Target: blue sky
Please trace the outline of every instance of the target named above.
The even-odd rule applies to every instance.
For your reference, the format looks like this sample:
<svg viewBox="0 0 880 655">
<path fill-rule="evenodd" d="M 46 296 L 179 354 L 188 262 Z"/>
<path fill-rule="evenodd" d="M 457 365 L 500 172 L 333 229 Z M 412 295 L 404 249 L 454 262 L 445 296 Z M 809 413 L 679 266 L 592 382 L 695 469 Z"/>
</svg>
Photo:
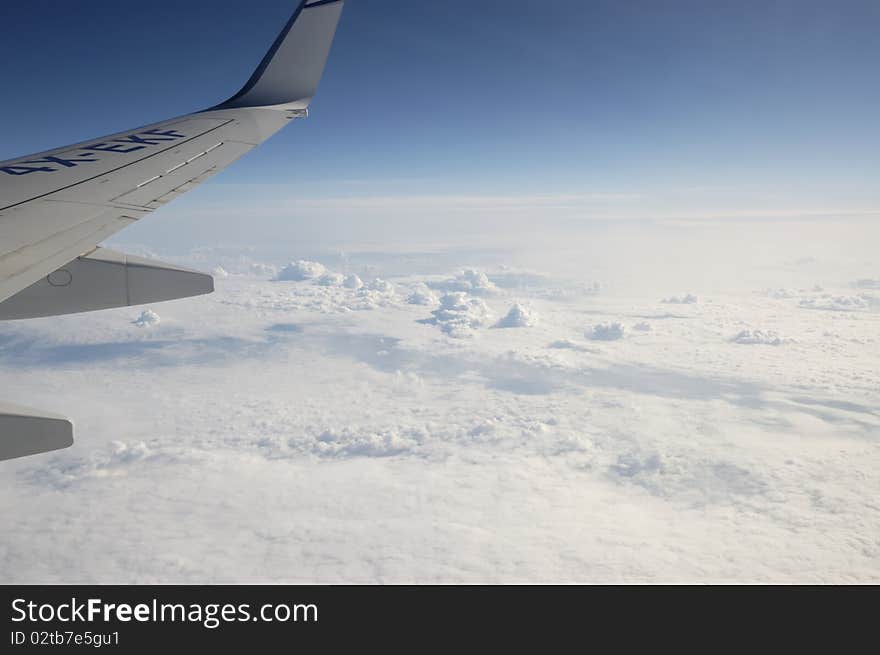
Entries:
<svg viewBox="0 0 880 655">
<path fill-rule="evenodd" d="M 348 0 L 326 75 L 308 121 L 300 121 L 209 184 L 212 188 L 270 184 L 275 193 L 321 198 L 479 197 L 484 198 L 587 198 L 577 212 L 598 211 L 589 200 L 639 199 L 621 212 L 626 215 L 862 211 L 880 207 L 880 132 L 878 128 L 880 39 L 880 5 L 870 1 L 588 2 L 582 0 L 435 2 Z M 295 0 L 155 0 L 148 2 L 30 0 L 26 3 L 3 3 L 0 18 L 7 27 L 0 48 L 6 92 L 0 110 L 0 160 L 205 108 L 233 93 L 244 82 L 292 10 Z M 252 202 L 248 194 L 228 192 L 223 203 Z"/>
</svg>

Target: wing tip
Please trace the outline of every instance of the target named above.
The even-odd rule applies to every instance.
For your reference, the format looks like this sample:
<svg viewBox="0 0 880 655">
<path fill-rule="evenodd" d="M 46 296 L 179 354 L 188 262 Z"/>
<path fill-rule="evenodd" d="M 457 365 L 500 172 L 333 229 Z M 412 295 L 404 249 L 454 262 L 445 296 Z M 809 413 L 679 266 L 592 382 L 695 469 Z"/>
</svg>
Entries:
<svg viewBox="0 0 880 655">
<path fill-rule="evenodd" d="M 306 109 L 310 103 L 321 79 L 344 4 L 344 0 L 301 0 L 290 18 L 252 75 L 240 91 L 229 99 L 211 109 L 258 107 L 290 109 Z M 310 11 L 324 8 L 320 11 Z"/>
</svg>

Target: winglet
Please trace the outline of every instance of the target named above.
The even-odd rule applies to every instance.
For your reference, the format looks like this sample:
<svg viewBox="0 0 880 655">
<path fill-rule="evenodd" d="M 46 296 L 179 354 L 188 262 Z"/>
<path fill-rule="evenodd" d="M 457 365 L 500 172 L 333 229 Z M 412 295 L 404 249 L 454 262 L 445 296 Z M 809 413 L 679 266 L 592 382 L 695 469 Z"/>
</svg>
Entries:
<svg viewBox="0 0 880 655">
<path fill-rule="evenodd" d="M 214 109 L 250 107 L 269 107 L 283 109 L 306 109 L 315 93 L 322 76 L 345 0 L 301 0 L 296 10 L 258 67 L 244 87 L 234 96 Z"/>
</svg>

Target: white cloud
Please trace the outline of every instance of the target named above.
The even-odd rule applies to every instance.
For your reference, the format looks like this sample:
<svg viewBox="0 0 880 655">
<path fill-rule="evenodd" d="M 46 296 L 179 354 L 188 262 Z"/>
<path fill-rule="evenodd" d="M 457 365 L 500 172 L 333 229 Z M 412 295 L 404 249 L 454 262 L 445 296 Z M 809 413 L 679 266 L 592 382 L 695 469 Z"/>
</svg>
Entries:
<svg viewBox="0 0 880 655">
<path fill-rule="evenodd" d="M 141 314 L 131 323 L 140 328 L 146 328 L 155 326 L 160 324 L 161 322 L 160 316 L 154 311 L 148 309 L 141 312 Z"/>
<path fill-rule="evenodd" d="M 506 315 L 496 323 L 496 327 L 503 328 L 517 328 L 530 327 L 536 324 L 538 319 L 537 314 L 529 308 L 519 303 L 515 303 L 510 309 Z"/>
<path fill-rule="evenodd" d="M 497 286 L 489 280 L 488 276 L 484 272 L 473 269 L 466 269 L 454 278 L 438 282 L 430 282 L 428 285 L 435 289 L 451 292 L 464 292 L 479 296 L 488 296 L 496 294 L 498 290 Z"/>
<path fill-rule="evenodd" d="M 873 509 L 880 484 L 880 453 L 869 447 L 880 434 L 877 313 L 802 311 L 797 300 L 827 293 L 799 290 L 792 300 L 770 298 L 754 289 L 809 289 L 820 278 L 830 297 L 860 295 L 829 281 L 857 279 L 867 257 L 829 269 L 785 266 L 794 256 L 773 250 L 776 267 L 734 257 L 728 278 L 703 275 L 708 268 L 679 261 L 689 279 L 658 279 L 671 255 L 653 237 L 593 234 L 540 255 L 547 241 L 513 253 L 487 242 L 462 250 L 391 250 L 384 239 L 338 257 L 329 249 L 299 249 L 305 258 L 371 281 L 369 285 L 278 284 L 248 272 L 255 261 L 282 261 L 291 247 L 196 252 L 193 260 L 234 272 L 212 295 L 161 305 L 162 324 L 145 331 L 130 323 L 139 310 L 126 309 L 0 325 L 0 383 L 6 400 L 66 413 L 77 422 L 77 443 L 64 452 L 2 464 L 0 562 L 4 582 L 368 582 L 880 582 L 879 513 Z M 428 282 L 455 279 L 464 265 L 486 272 L 494 293 L 449 292 L 440 306 L 408 303 Z M 542 317 L 530 329 L 486 330 L 517 301 Z M 713 298 L 683 311 L 658 312 L 656 298 L 675 287 Z M 635 331 L 644 322 L 656 331 L 604 344 L 582 338 L 585 323 Z M 728 341 L 747 327 L 753 341 L 786 340 L 786 347 L 741 347 Z M 728 251 L 732 239 L 719 237 L 718 250 L 688 249 L 697 260 Z M 605 279 L 601 296 L 583 281 Z M 632 250 L 632 267 L 620 259 Z"/>
<path fill-rule="evenodd" d="M 317 262 L 302 260 L 298 260 L 287 265 L 278 273 L 276 279 L 279 281 L 303 281 L 318 278 L 325 273 L 326 269 L 323 265 Z"/>
<path fill-rule="evenodd" d="M 362 280 L 358 276 L 354 274 L 350 274 L 345 277 L 343 284 L 347 288 L 356 290 L 361 288 L 364 286 Z"/>
<path fill-rule="evenodd" d="M 395 287 L 391 282 L 377 277 L 368 283 L 366 286 L 368 290 L 387 295 L 395 294 Z"/>
<path fill-rule="evenodd" d="M 413 288 L 413 289 L 407 300 L 408 303 L 414 305 L 431 306 L 435 305 L 439 302 L 436 296 L 424 283 L 421 283 Z"/>
<path fill-rule="evenodd" d="M 732 339 L 734 343 L 750 345 L 772 345 L 776 346 L 785 344 L 789 341 L 774 331 L 770 330 L 750 329 L 744 329 L 737 333 Z"/>
<path fill-rule="evenodd" d="M 317 284 L 323 286 L 339 286 L 344 284 L 345 278 L 342 274 L 331 272 L 327 272 L 320 276 L 316 281 Z"/>
<path fill-rule="evenodd" d="M 436 325 L 444 332 L 453 337 L 459 338 L 471 336 L 475 330 L 488 324 L 492 314 L 485 302 L 481 298 L 471 297 L 462 292 L 452 292 L 444 295 L 440 300 L 440 307 L 432 312 L 433 318 L 424 320 L 425 323 Z"/>
<path fill-rule="evenodd" d="M 586 338 L 593 340 L 604 341 L 610 341 L 622 339 L 624 337 L 625 329 L 623 325 L 617 321 L 613 323 L 603 323 L 597 324 L 592 327 L 587 329 L 585 333 Z"/>
<path fill-rule="evenodd" d="M 327 431 L 318 435 L 316 449 L 320 454 L 336 457 L 385 457 L 405 454 L 414 450 L 426 435 L 416 430 L 405 432 L 397 430 L 384 430 L 360 432 L 346 428 L 337 432 Z"/>
</svg>

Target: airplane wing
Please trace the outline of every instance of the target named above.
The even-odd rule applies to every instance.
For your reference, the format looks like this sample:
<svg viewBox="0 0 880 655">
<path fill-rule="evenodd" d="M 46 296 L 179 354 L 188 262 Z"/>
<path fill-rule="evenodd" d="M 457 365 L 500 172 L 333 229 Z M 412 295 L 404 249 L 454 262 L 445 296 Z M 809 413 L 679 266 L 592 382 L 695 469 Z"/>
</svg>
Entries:
<svg viewBox="0 0 880 655">
<path fill-rule="evenodd" d="M 321 78 L 345 0 L 300 0 L 292 16 L 248 82 L 230 100 L 206 110 L 41 153 L 0 162 L 0 320 L 47 316 L 165 300 L 212 292 L 214 280 L 203 274 L 98 248 L 102 241 L 216 174 L 296 118 L 304 117 Z M 72 428 L 65 437 L 54 415 L 0 406 L 0 460 L 65 447 L 72 443 Z M 53 438 L 31 439 L 32 448 L 7 435 L 6 425 L 29 425 L 23 434 L 31 434 L 40 420 L 51 421 Z M 3 445 L 16 440 L 14 448 Z"/>
</svg>

